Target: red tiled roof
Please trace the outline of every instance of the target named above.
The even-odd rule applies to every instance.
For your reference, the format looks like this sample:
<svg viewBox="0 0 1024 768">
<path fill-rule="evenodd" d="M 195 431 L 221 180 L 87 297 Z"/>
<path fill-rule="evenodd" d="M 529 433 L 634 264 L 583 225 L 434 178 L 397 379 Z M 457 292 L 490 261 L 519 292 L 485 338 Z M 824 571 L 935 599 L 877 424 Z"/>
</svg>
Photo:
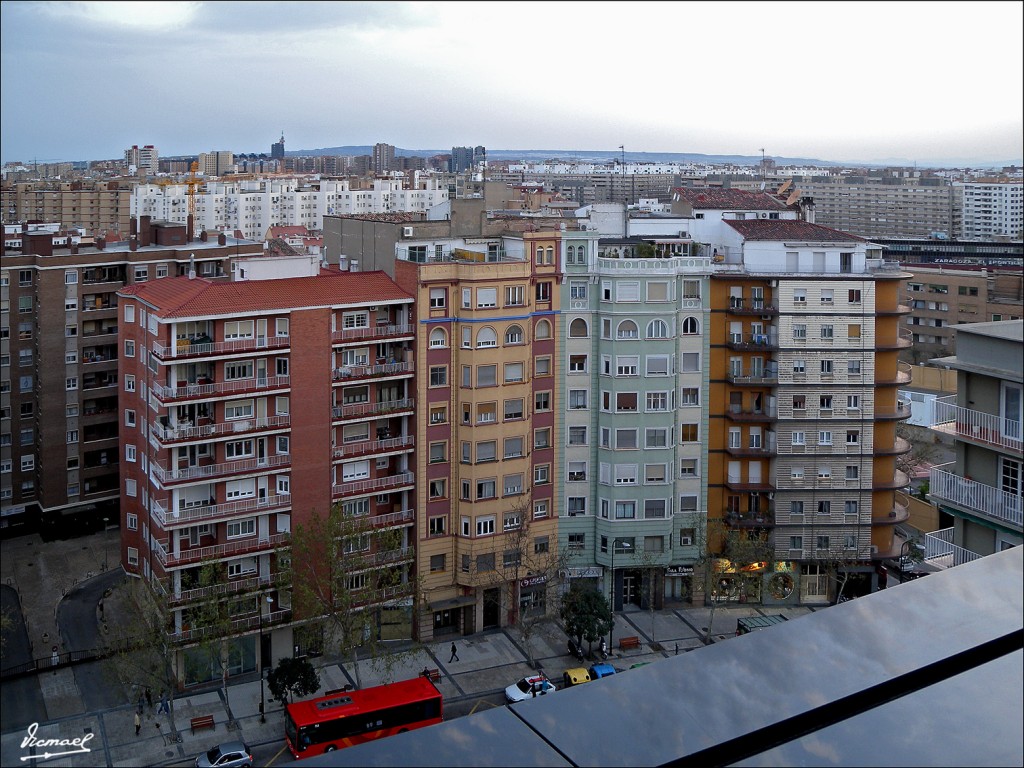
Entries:
<svg viewBox="0 0 1024 768">
<path fill-rule="evenodd" d="M 680 199 L 688 203 L 695 209 L 736 210 L 784 210 L 788 208 L 785 203 L 772 195 L 765 192 L 716 187 L 702 188 L 679 187 L 672 190 Z"/>
<path fill-rule="evenodd" d="M 176 318 L 245 312 L 250 313 L 277 311 L 294 308 L 342 305 L 367 305 L 385 301 L 412 300 L 411 296 L 403 290 L 383 271 L 361 272 L 322 271 L 316 276 L 233 282 L 216 282 L 201 278 L 190 279 L 184 276 L 133 284 L 119 291 L 119 295 L 136 297 L 156 307 L 161 317 Z"/>
<path fill-rule="evenodd" d="M 746 240 L 784 240 L 865 242 L 863 238 L 827 227 L 800 220 L 763 219 L 739 220 L 725 219 L 725 223 L 737 230 Z"/>
</svg>

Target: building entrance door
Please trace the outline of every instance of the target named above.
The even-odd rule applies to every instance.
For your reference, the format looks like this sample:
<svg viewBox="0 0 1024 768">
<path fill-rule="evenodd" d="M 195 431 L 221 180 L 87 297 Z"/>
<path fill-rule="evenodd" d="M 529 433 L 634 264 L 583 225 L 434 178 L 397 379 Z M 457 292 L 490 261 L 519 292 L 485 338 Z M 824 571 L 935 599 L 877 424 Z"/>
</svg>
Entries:
<svg viewBox="0 0 1024 768">
<path fill-rule="evenodd" d="M 501 626 L 500 625 L 501 590 L 498 588 L 484 590 L 483 601 L 483 629 Z"/>
</svg>

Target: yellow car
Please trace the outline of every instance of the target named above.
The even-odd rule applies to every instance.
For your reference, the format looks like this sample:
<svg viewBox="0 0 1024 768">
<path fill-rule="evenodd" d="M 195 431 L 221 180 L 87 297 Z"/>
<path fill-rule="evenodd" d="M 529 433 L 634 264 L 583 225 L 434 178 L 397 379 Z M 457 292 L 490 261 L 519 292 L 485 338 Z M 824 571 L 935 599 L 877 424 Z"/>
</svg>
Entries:
<svg viewBox="0 0 1024 768">
<path fill-rule="evenodd" d="M 589 671 L 585 668 L 572 668 L 564 671 L 563 676 L 563 684 L 565 688 L 570 687 L 588 682 L 592 679 Z"/>
</svg>

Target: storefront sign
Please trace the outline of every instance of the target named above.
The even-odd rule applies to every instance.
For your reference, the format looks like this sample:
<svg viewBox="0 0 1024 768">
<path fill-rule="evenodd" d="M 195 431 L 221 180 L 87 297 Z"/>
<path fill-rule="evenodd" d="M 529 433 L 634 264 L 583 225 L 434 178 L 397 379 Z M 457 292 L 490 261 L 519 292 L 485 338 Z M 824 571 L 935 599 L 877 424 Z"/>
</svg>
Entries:
<svg viewBox="0 0 1024 768">
<path fill-rule="evenodd" d="M 525 588 L 546 583 L 547 579 L 547 575 L 542 575 L 540 576 L 535 576 L 522 579 L 520 583 L 521 587 Z"/>
<path fill-rule="evenodd" d="M 693 574 L 693 566 L 675 566 L 666 568 L 666 575 L 671 577 L 674 576 L 687 576 Z"/>
<path fill-rule="evenodd" d="M 567 574 L 569 578 L 598 578 L 601 574 L 601 569 L 597 567 L 575 567 L 567 569 Z"/>
</svg>

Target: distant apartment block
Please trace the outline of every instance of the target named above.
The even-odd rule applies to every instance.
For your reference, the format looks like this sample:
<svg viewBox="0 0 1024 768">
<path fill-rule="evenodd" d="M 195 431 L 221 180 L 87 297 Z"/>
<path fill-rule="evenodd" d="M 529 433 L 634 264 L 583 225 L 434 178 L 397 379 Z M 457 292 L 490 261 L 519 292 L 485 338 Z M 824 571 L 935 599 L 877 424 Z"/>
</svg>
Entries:
<svg viewBox="0 0 1024 768">
<path fill-rule="evenodd" d="M 948 567 L 1024 544 L 1024 434 L 1022 428 L 1024 393 L 1024 320 L 963 324 L 956 328 L 958 350 L 956 356 L 933 359 L 930 364 L 953 369 L 957 372 L 957 395 L 937 399 L 932 428 L 953 437 L 956 458 L 952 463 L 931 468 L 929 480 L 929 496 L 942 512 L 952 515 L 953 527 L 928 534 L 926 556 L 930 563 Z"/>
<path fill-rule="evenodd" d="M 283 160 L 285 156 L 285 141 L 283 131 L 279 141 L 272 143 L 271 148 L 271 160 Z"/>
<path fill-rule="evenodd" d="M 126 235 L 129 228 L 133 180 L 124 179 L 117 181 L 66 181 L 5 183 L 0 186 L 0 209 L 4 223 L 41 222 L 56 222 L 65 227 L 83 228 L 89 235 L 105 235 L 113 240 Z"/>
<path fill-rule="evenodd" d="M 121 477 L 122 565 L 129 574 L 144 578 L 164 600 L 172 640 L 187 646 L 205 633 L 190 607 L 211 598 L 230 602 L 233 674 L 264 669 L 279 659 L 319 648 L 319 640 L 294 625 L 312 617 L 294 613 L 289 572 L 291 533 L 317 516 L 326 518 L 332 505 L 362 526 L 349 544 L 369 568 L 346 581 L 356 607 L 378 571 L 393 574 L 386 610 L 404 614 L 408 626 L 413 598 L 411 574 L 415 546 L 414 387 L 412 298 L 382 273 L 324 273 L 314 276 L 223 283 L 187 276 L 129 286 L 119 292 L 118 376 Z M 178 677 L 186 684 L 204 683 L 213 673 L 201 650 L 185 646 L 178 656 Z M 398 532 L 394 548 L 376 551 L 379 541 L 369 533 L 385 529 Z M 216 585 L 201 584 L 200 571 L 211 566 L 220 574 Z M 265 646 L 257 648 L 258 626 L 265 627 Z"/>
<path fill-rule="evenodd" d="M 228 276 L 233 258 L 263 254 L 260 244 L 226 238 L 186 242 L 185 227 L 145 219 L 132 240 L 110 243 L 99 237 L 93 245 L 68 244 L 55 246 L 52 231 L 24 232 L 20 252 L 5 254 L 0 279 L 2 318 L 0 341 L 0 524 L 3 528 L 48 526 L 59 532 L 67 516 L 116 520 L 120 463 L 117 361 L 124 327 L 119 320 L 117 291 L 126 285 L 158 282 L 193 270 L 209 280 Z"/>
<path fill-rule="evenodd" d="M 226 151 L 213 151 L 206 153 L 200 153 L 198 157 L 198 171 L 206 177 L 218 177 L 233 172 L 234 168 L 234 156 L 232 152 Z"/>
<path fill-rule="evenodd" d="M 915 363 L 922 363 L 934 357 L 956 353 L 956 330 L 960 324 L 1020 319 L 1024 313 L 1024 267 L 944 267 L 940 265 L 905 264 L 904 268 L 911 273 L 910 279 L 902 285 L 900 303 L 911 310 L 900 323 L 910 335 L 914 346 L 904 352 L 903 358 Z"/>
<path fill-rule="evenodd" d="M 335 215 L 410 212 L 424 213 L 432 207 L 448 199 L 448 188 L 429 175 L 417 175 L 414 184 L 407 186 L 403 181 L 394 179 L 377 179 L 365 185 L 347 180 L 309 182 L 297 179 L 265 179 L 233 181 L 208 181 L 199 186 L 195 195 L 196 228 L 230 232 L 239 231 L 248 239 L 262 239 L 269 228 L 275 226 L 305 226 L 311 229 L 323 229 L 325 216 Z M 130 206 L 134 216 L 146 215 L 171 221 L 185 222 L 188 212 L 188 190 L 185 184 L 137 185 L 131 194 Z"/>
<path fill-rule="evenodd" d="M 959 194 L 958 209 L 960 216 L 958 236 L 965 239 L 1019 241 L 1024 237 L 1024 185 L 1021 181 L 993 180 L 957 183 L 954 187 Z"/>
<path fill-rule="evenodd" d="M 395 146 L 384 143 L 378 143 L 373 146 L 372 161 L 372 168 L 374 173 L 379 174 L 386 174 L 394 169 L 395 161 Z"/>
<path fill-rule="evenodd" d="M 125 150 L 124 156 L 129 175 L 135 176 L 140 174 L 155 175 L 159 168 L 159 151 L 152 145 L 145 145 L 141 147 L 136 144 Z"/>
</svg>

